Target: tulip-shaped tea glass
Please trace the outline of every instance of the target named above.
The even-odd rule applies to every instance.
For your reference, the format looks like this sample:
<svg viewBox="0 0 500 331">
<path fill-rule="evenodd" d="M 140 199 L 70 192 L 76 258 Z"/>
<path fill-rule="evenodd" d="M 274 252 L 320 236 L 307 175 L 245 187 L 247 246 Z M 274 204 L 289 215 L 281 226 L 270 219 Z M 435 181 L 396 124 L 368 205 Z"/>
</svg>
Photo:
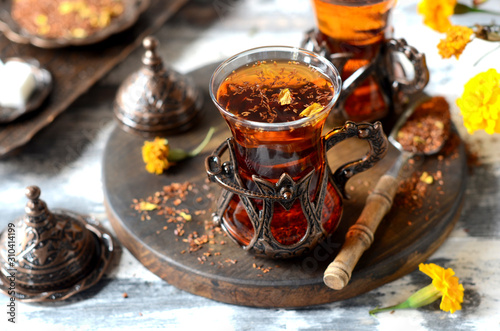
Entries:
<svg viewBox="0 0 500 331">
<path fill-rule="evenodd" d="M 342 212 L 342 197 L 347 179 L 373 166 L 386 152 L 387 142 L 380 123 L 370 124 L 356 124 L 350 121 L 322 136 L 324 124 L 341 91 L 341 79 L 335 67 L 324 58 L 312 52 L 298 48 L 281 46 L 270 46 L 251 49 L 234 56 L 224 62 L 215 70 L 210 83 L 210 94 L 215 104 L 231 130 L 232 136 L 220 145 L 206 160 L 206 169 L 210 179 L 223 187 L 214 218 L 236 242 L 246 249 L 260 255 L 275 258 L 287 258 L 305 254 L 337 228 Z M 337 143 L 352 136 L 369 141 L 369 151 L 363 159 L 348 162 L 332 173 L 326 161 L 326 152 Z M 222 156 L 227 152 L 229 160 L 222 162 Z"/>
<path fill-rule="evenodd" d="M 311 0 L 316 20 L 316 28 L 307 33 L 301 45 L 328 58 L 339 70 L 344 83 L 341 95 L 332 112 L 335 120 L 340 123 L 346 120 L 359 121 L 373 121 L 388 118 L 392 115 L 400 115 L 406 107 L 408 100 L 414 95 L 421 92 L 428 83 L 429 77 L 424 54 L 406 43 L 404 39 L 391 39 L 392 29 L 389 24 L 389 15 L 397 0 Z"/>
<path fill-rule="evenodd" d="M 331 54 L 350 54 L 349 59 L 345 65 L 342 74 L 344 80 L 360 68 L 377 60 L 385 40 L 388 36 L 388 22 L 390 12 L 397 0 L 311 0 L 316 20 L 316 38 L 320 44 L 324 44 Z M 347 98 L 343 108 L 345 117 L 354 121 L 371 121 L 383 118 L 389 110 L 388 99 L 384 94 L 379 81 L 380 73 L 368 76 Z"/>
</svg>

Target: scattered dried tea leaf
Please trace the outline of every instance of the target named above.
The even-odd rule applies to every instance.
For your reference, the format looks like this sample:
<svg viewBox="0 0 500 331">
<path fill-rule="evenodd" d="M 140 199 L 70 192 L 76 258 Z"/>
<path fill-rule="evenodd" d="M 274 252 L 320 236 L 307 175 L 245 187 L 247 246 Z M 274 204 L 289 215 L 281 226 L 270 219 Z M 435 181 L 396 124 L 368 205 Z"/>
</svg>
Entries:
<svg viewBox="0 0 500 331">
<path fill-rule="evenodd" d="M 178 214 L 186 221 L 190 221 L 192 220 L 192 216 L 189 214 L 182 211 L 181 210 Z"/>
<path fill-rule="evenodd" d="M 428 173 L 424 171 L 420 177 L 420 181 L 421 181 L 427 184 L 431 184 L 435 181 L 434 180 L 433 176 Z"/>
<path fill-rule="evenodd" d="M 416 145 L 421 144 L 425 144 L 426 141 L 421 137 L 419 136 L 414 136 L 413 139 L 413 143 Z"/>
<path fill-rule="evenodd" d="M 324 108 L 321 104 L 317 103 L 313 103 L 302 111 L 299 115 L 299 116 L 304 117 L 311 116 L 319 112 Z"/>
<path fill-rule="evenodd" d="M 75 38 L 85 38 L 87 36 L 87 32 L 82 28 L 76 28 L 72 30 L 71 31 L 71 36 Z"/>
<path fill-rule="evenodd" d="M 158 208 L 158 205 L 156 204 L 145 201 L 141 201 L 139 204 L 139 210 L 142 211 L 150 211 L 154 210 Z"/>
<path fill-rule="evenodd" d="M 278 96 L 280 105 L 287 105 L 291 103 L 292 102 L 292 98 L 290 90 L 288 88 L 284 88 L 286 89 L 281 90 Z"/>
<path fill-rule="evenodd" d="M 41 26 L 46 25 L 48 21 L 48 17 L 46 15 L 40 14 L 36 16 L 35 20 L 35 24 L 39 26 Z"/>
</svg>

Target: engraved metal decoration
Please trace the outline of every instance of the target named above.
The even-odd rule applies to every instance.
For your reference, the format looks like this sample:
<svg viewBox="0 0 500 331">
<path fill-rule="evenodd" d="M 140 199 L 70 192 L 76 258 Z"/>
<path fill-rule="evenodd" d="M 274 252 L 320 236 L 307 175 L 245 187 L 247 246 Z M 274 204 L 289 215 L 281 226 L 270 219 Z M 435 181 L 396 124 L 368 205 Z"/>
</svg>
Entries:
<svg viewBox="0 0 500 331">
<path fill-rule="evenodd" d="M 217 204 L 217 210 L 213 217 L 215 222 L 223 227 L 231 238 L 237 241 L 224 226 L 223 215 L 234 195 L 238 195 L 245 208 L 254 229 L 254 236 L 248 245 L 242 248 L 258 255 L 274 258 L 289 258 L 299 256 L 308 252 L 319 242 L 325 238 L 328 234 L 321 225 L 321 219 L 328 180 L 337 188 L 344 198 L 346 198 L 345 187 L 347 180 L 356 174 L 369 169 L 384 156 L 387 150 L 388 144 L 380 123 L 371 124 L 367 123 L 359 124 L 352 122 L 347 122 L 344 126 L 334 129 L 323 137 L 324 153 L 341 141 L 348 138 L 355 137 L 368 141 L 370 149 L 363 159 L 348 162 L 332 173 L 326 162 L 318 184 L 318 193 L 315 201 L 311 201 L 309 186 L 315 173 L 314 169 L 297 181 L 293 180 L 289 174 L 283 173 L 277 182 L 273 183 L 256 175 L 251 176 L 260 192 L 253 191 L 246 189 L 238 173 L 238 167 L 234 153 L 234 141 L 231 137 L 221 144 L 206 160 L 205 167 L 210 180 L 217 183 L 223 188 Z M 299 199 L 303 213 L 307 221 L 307 228 L 304 236 L 298 242 L 291 245 L 285 245 L 277 241 L 272 234 L 270 225 L 273 217 L 274 204 L 279 203 L 288 211 L 296 199 Z M 262 200 L 262 210 L 258 209 L 251 199 L 257 199 Z M 229 160 L 222 163 L 222 156 L 227 150 L 229 154 Z"/>
<path fill-rule="evenodd" d="M 163 135 L 185 131 L 194 125 L 202 105 L 202 97 L 189 77 L 180 74 L 164 66 L 161 58 L 157 53 L 158 41 L 152 37 L 146 37 L 142 43 L 146 51 L 142 58 L 143 66 L 140 70 L 128 77 L 119 88 L 114 105 L 114 113 L 122 129 L 148 137 Z"/>
<path fill-rule="evenodd" d="M 379 54 L 366 65 L 358 69 L 343 82 L 342 89 L 339 99 L 332 111 L 342 117 L 347 118 L 343 111 L 345 102 L 357 87 L 365 81 L 368 77 L 372 77 L 381 88 L 382 96 L 391 109 L 388 113 L 400 114 L 411 96 L 423 90 L 429 81 L 429 74 L 424 54 L 419 52 L 413 47 L 408 45 L 404 39 L 389 39 L 385 41 Z M 305 36 L 301 44 L 301 47 L 311 50 L 327 58 L 337 67 L 338 71 L 342 74 L 345 64 L 353 57 L 353 53 L 330 53 L 325 42 L 319 43 L 314 30 L 306 31 Z M 407 71 L 413 71 L 413 77 L 409 78 L 410 74 Z M 397 55 L 403 55 L 399 58 Z"/>
<path fill-rule="evenodd" d="M 43 201 L 39 199 L 40 189 L 35 186 L 29 186 L 26 191 L 26 195 L 29 200 L 26 206 L 26 215 L 15 221 L 2 232 L 0 239 L 0 291 L 13 296 L 18 300 L 28 302 L 54 301 L 63 300 L 97 283 L 103 275 L 111 260 L 114 247 L 112 236 L 91 218 L 76 214 L 69 211 L 61 211 L 51 212 Z M 15 278 L 15 292 L 8 291 L 13 277 Z"/>
</svg>

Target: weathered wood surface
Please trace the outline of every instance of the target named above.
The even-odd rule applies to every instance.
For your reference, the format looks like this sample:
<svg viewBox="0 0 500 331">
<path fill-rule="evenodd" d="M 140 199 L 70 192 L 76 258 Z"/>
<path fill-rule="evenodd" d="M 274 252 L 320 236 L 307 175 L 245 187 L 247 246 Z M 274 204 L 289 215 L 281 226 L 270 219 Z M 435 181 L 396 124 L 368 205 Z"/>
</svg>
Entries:
<svg viewBox="0 0 500 331">
<path fill-rule="evenodd" d="M 464 205 L 457 224 L 446 241 L 427 261 L 455 269 L 465 288 L 464 308 L 453 315 L 440 311 L 437 303 L 421 309 L 380 314 L 377 318 L 370 317 L 367 311 L 375 307 L 396 304 L 429 283 L 429 278 L 418 271 L 354 298 L 304 309 L 272 309 L 250 308 L 221 303 L 182 291 L 162 280 L 144 267 L 125 249 L 121 250 L 111 269 L 99 285 L 63 303 L 44 305 L 18 305 L 19 320 L 24 326 L 6 324 L 5 313 L 0 314 L 0 330 L 52 329 L 57 330 L 132 330 L 162 328 L 185 330 L 201 329 L 240 330 L 398 330 L 499 330 L 500 264 L 498 254 L 500 244 L 500 138 L 480 133 L 470 136 L 462 129 L 460 116 L 454 116 L 455 122 L 470 149 L 478 154 L 481 164 L 468 173 Z M 117 67 L 103 80 L 80 98 L 16 154 L 0 160 L 0 228 L 4 228 L 8 222 L 22 214 L 25 205 L 24 188 L 35 183 L 42 188 L 44 199 L 53 207 L 62 207 L 93 215 L 111 229 L 111 225 L 105 213 L 101 177 L 101 162 L 105 144 L 114 126 L 112 115 L 112 99 L 119 84 L 139 63 L 142 52 L 135 51 L 125 62 Z M 177 71 L 186 72 L 224 58 L 249 47 L 273 44 L 297 45 L 303 32 L 313 25 L 308 2 L 295 1 L 216 1 L 212 3 L 192 2 L 155 34 L 161 41 L 160 53 Z M 465 71 L 466 52 L 459 62 L 440 59 L 434 47 L 441 36 L 422 26 L 421 19 L 416 13 L 416 0 L 399 1 L 394 17 L 396 36 L 405 37 L 408 42 L 427 54 L 428 64 L 431 70 L 431 82 L 427 89 L 430 94 L 444 94 L 451 103 L 459 94 Z M 458 17 L 457 23 L 491 22 L 493 16 L 465 16 Z M 0 307 L 6 307 L 9 298 L 0 294 Z M 499 66 L 498 62 L 490 61 L 487 66 Z M 121 295 L 128 292 L 128 299 Z"/>
<path fill-rule="evenodd" d="M 132 27 L 121 33 L 111 36 L 104 41 L 87 46 L 56 49 L 43 49 L 30 45 L 22 45 L 11 42 L 2 34 L 0 38 L 0 59 L 5 59 L 11 57 L 19 57 L 35 58 L 45 68 L 51 72 L 54 84 L 51 93 L 48 98 L 39 109 L 24 116 L 9 124 L 0 124 L 0 157 L 27 142 L 40 130 L 49 124 L 77 98 L 86 91 L 116 65 L 122 61 L 137 47 L 142 43 L 143 38 L 155 31 L 184 4 L 188 0 L 178 0 L 160 1 L 152 1 L 147 10 L 141 14 L 138 20 Z"/>
</svg>

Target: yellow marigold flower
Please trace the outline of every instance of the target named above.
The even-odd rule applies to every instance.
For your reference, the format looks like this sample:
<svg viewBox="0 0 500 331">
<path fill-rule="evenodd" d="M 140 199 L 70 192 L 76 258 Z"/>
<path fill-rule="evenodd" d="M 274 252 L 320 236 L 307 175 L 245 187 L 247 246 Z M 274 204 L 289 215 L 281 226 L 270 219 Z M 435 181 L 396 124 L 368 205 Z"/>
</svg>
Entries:
<svg viewBox="0 0 500 331">
<path fill-rule="evenodd" d="M 455 6 L 458 0 L 421 0 L 418 5 L 418 12 L 424 16 L 424 24 L 437 31 L 442 33 L 447 31 L 451 27 L 451 23 L 449 17 L 453 15 Z"/>
<path fill-rule="evenodd" d="M 425 183 L 430 185 L 431 184 L 434 182 L 434 177 L 427 172 L 425 170 L 420 177 L 420 181 L 424 182 Z"/>
<path fill-rule="evenodd" d="M 464 91 L 461 97 L 456 101 L 463 117 L 464 125 L 470 134 L 478 130 L 484 130 L 489 134 L 500 133 L 500 74 L 494 68 L 478 74 L 467 82 L 464 87 Z"/>
<path fill-rule="evenodd" d="M 46 15 L 40 14 L 36 16 L 35 20 L 35 24 L 38 26 L 43 26 L 47 25 L 48 19 L 48 17 Z"/>
<path fill-rule="evenodd" d="M 169 160 L 168 162 L 169 147 L 167 139 L 156 137 L 154 141 L 145 141 L 142 150 L 142 154 L 143 160 L 146 164 L 146 170 L 151 173 L 162 174 L 164 170 L 168 169 L 170 165 Z"/>
<path fill-rule="evenodd" d="M 86 31 L 82 28 L 75 28 L 71 30 L 71 36 L 75 38 L 84 38 L 88 35 Z"/>
<path fill-rule="evenodd" d="M 102 28 L 103 28 L 109 25 L 111 21 L 111 16 L 110 12 L 104 11 L 99 14 L 98 22 L 98 26 Z"/>
<path fill-rule="evenodd" d="M 284 88 L 286 89 L 281 90 L 278 96 L 280 105 L 287 105 L 291 103 L 292 99 L 291 93 L 289 89 L 288 88 Z"/>
<path fill-rule="evenodd" d="M 146 170 L 151 173 L 161 174 L 176 162 L 179 162 L 185 159 L 194 157 L 200 153 L 210 140 L 215 130 L 212 126 L 207 133 L 206 137 L 204 139 L 196 148 L 189 152 L 187 152 L 181 149 L 171 149 L 167 139 L 156 137 L 154 141 L 145 141 L 142 150 L 142 156 L 143 160 L 146 164 Z"/>
<path fill-rule="evenodd" d="M 445 269 L 433 263 L 427 264 L 421 264 L 419 266 L 419 270 L 433 279 L 432 284 L 442 295 L 440 307 L 443 311 L 448 311 L 453 314 L 456 311 L 461 309 L 461 304 L 463 301 L 464 288 L 460 283 L 454 272 L 451 268 Z"/>
<path fill-rule="evenodd" d="M 461 304 L 463 300 L 464 289 L 458 278 L 454 276 L 454 272 L 451 268 L 445 269 L 433 263 L 427 264 L 420 263 L 419 270 L 433 279 L 432 283 L 416 292 L 405 301 L 399 304 L 394 306 L 371 310 L 370 314 L 399 309 L 418 308 L 431 303 L 441 298 L 440 310 L 452 312 L 452 314 L 456 311 L 461 309 Z"/>
<path fill-rule="evenodd" d="M 49 33 L 50 31 L 50 26 L 48 25 L 44 25 L 46 26 L 39 26 L 37 30 L 37 33 L 40 35 L 45 35 Z"/>
<path fill-rule="evenodd" d="M 471 40 L 471 36 L 473 35 L 474 31 L 468 27 L 462 26 L 453 26 L 447 31 L 445 39 L 440 40 L 438 47 L 439 54 L 444 58 L 449 58 L 454 55 L 458 60 L 467 45 Z"/>
<path fill-rule="evenodd" d="M 313 103 L 302 111 L 302 112 L 298 115 L 302 117 L 311 116 L 319 112 L 325 108 L 320 104 L 318 103 Z"/>
<path fill-rule="evenodd" d="M 60 14 L 63 15 L 71 13 L 73 10 L 73 5 L 71 2 L 65 1 L 63 2 L 61 2 L 58 8 Z"/>
<path fill-rule="evenodd" d="M 111 8 L 112 15 L 117 16 L 121 15 L 123 13 L 124 9 L 123 5 L 120 3 L 116 3 L 118 4 L 114 4 Z"/>
</svg>

